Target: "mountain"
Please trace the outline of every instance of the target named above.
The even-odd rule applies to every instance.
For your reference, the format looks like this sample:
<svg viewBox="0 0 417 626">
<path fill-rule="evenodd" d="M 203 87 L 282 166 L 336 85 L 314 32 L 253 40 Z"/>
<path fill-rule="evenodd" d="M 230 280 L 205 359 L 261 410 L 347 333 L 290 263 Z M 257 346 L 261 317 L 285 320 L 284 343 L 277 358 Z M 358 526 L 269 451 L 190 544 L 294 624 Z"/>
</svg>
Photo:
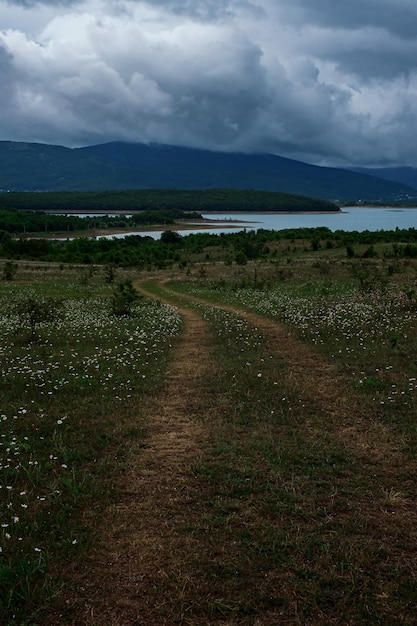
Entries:
<svg viewBox="0 0 417 626">
<path fill-rule="evenodd" d="M 392 168 L 348 168 L 352 171 L 368 175 L 395 182 L 398 182 L 412 187 L 417 188 L 417 168 L 409 167 L 396 167 Z"/>
<path fill-rule="evenodd" d="M 343 169 L 320 167 L 270 154 L 251 154 L 218 152 L 164 145 L 115 142 L 73 149 L 44 144 L 9 142 L 2 141 L 0 145 L 0 189 L 4 191 L 69 191 L 141 189 L 151 188 L 188 189 L 223 188 L 252 189 L 276 191 L 344 202 L 355 201 L 391 201 L 417 197 L 417 190 L 404 183 L 394 182 L 365 174 Z"/>
</svg>

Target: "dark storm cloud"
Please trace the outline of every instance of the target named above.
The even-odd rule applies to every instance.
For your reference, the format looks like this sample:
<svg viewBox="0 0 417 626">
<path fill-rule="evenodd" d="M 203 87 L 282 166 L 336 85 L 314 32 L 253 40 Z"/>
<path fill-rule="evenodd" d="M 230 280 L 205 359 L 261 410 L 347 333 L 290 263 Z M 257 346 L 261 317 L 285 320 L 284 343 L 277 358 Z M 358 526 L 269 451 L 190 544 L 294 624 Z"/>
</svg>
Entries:
<svg viewBox="0 0 417 626">
<path fill-rule="evenodd" d="M 413 0 L 350 0 L 346 2 L 338 2 L 334 0 L 285 0 L 276 3 L 285 9 L 289 20 L 300 25 L 309 24 L 314 24 L 324 28 L 340 28 L 348 31 L 369 28 L 379 28 L 403 38 L 415 38 L 417 22 L 417 3 Z"/>
<path fill-rule="evenodd" d="M 412 130 L 417 122 L 417 38 L 412 36 L 411 21 L 416 20 L 417 8 L 407 0 L 397 2 L 366 0 L 342 5 L 321 0 L 154 0 L 147 2 L 127 0 L 86 0 L 82 2 L 0 2 L 0 76 L 7 92 L 0 123 L 0 138 L 77 145 L 113 140 L 150 141 L 226 150 L 267 151 L 319 163 L 349 164 L 408 163 L 417 165 L 417 151 Z"/>
</svg>

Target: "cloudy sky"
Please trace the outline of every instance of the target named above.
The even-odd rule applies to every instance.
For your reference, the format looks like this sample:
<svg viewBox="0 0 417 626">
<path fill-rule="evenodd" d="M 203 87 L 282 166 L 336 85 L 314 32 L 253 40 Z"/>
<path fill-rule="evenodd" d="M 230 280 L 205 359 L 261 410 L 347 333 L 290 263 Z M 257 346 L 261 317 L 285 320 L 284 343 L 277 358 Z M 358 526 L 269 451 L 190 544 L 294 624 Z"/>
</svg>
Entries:
<svg viewBox="0 0 417 626">
<path fill-rule="evenodd" d="M 0 77 L 1 83 L 0 140 L 45 142 L 73 147 L 117 140 L 164 143 L 228 151 L 269 152 L 322 165 L 417 165 L 417 0 L 117 0 L 0 0 Z"/>
</svg>

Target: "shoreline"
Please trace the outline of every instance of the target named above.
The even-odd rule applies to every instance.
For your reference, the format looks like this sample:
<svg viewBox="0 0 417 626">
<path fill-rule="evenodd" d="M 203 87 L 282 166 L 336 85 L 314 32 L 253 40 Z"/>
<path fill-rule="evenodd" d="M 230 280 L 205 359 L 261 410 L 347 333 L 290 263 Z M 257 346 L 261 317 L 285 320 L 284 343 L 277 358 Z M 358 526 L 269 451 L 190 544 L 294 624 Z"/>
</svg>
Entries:
<svg viewBox="0 0 417 626">
<path fill-rule="evenodd" d="M 210 223 L 200 224 L 196 223 L 182 226 L 177 224 L 161 225 L 156 225 L 135 230 L 118 228 L 98 229 L 74 233 L 70 236 L 67 236 L 58 234 L 48 237 L 49 240 L 54 239 L 64 240 L 68 239 L 84 237 L 108 237 L 114 235 L 114 236 L 122 234 L 136 236 L 140 236 L 144 237 L 147 233 L 169 231 L 169 230 L 186 232 L 189 230 L 194 230 L 196 226 L 202 230 L 206 230 L 216 228 L 216 226 Z M 234 228 L 239 225 L 237 222 L 233 224 L 218 224 L 217 228 Z M 241 224 L 249 224 L 249 222 L 241 222 Z"/>
<path fill-rule="evenodd" d="M 39 234 L 33 233 L 21 234 L 15 238 L 24 239 L 36 239 L 59 240 L 65 241 L 69 239 L 73 239 L 85 237 L 93 238 L 114 236 L 122 234 L 136 236 L 144 236 L 148 233 L 172 230 L 186 232 L 190 230 L 195 230 L 196 226 L 199 230 L 220 229 L 232 229 L 242 225 L 242 229 L 247 225 L 261 223 L 237 220 L 232 223 L 216 220 L 202 220 L 193 222 L 169 224 L 164 224 L 139 227 L 135 230 L 128 228 L 108 228 L 60 233 L 43 233 Z"/>
<path fill-rule="evenodd" d="M 20 235 L 19 238 L 24 239 L 43 239 L 64 241 L 69 239 L 73 239 L 87 237 L 93 238 L 115 236 L 125 234 L 125 235 L 140 236 L 144 237 L 147 233 L 169 231 L 186 232 L 197 228 L 202 231 L 216 229 L 234 229 L 240 227 L 244 228 L 262 224 L 262 221 L 250 220 L 232 220 L 233 212 L 230 212 L 230 219 L 224 219 L 196 218 L 191 222 L 184 220 L 179 220 L 173 224 L 155 224 L 147 226 L 141 225 L 134 230 L 130 228 L 100 228 L 82 231 L 34 234 L 36 233 L 29 233 L 25 236 Z M 339 214 L 343 211 L 267 211 L 263 214 L 289 215 L 294 214 L 300 215 L 329 214 Z M 256 213 L 244 212 L 238 215 L 256 215 Z M 70 215 L 75 215 L 76 213 L 61 212 Z M 84 210 L 77 213 L 87 214 Z M 225 215 L 224 211 L 217 215 Z M 131 214 L 131 212 L 123 212 L 127 214 Z M 109 216 L 114 213 L 108 213 Z"/>
</svg>

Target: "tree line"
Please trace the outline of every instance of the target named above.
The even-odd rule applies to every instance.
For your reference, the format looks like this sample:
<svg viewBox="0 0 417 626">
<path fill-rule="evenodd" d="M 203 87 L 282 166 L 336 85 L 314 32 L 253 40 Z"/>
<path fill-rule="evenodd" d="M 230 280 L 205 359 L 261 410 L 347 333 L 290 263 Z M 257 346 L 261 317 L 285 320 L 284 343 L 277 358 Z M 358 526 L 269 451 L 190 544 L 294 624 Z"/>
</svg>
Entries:
<svg viewBox="0 0 417 626">
<path fill-rule="evenodd" d="M 192 256 L 205 254 L 210 259 L 210 248 L 217 247 L 221 252 L 220 257 L 227 262 L 245 263 L 247 260 L 277 257 L 273 242 L 286 241 L 288 250 L 297 246 L 299 250 L 318 250 L 322 248 L 345 247 L 347 256 L 355 256 L 355 245 L 367 244 L 366 256 L 376 256 L 374 245 L 378 243 L 393 244 L 384 252 L 389 256 L 400 258 L 417 258 L 417 230 L 413 228 L 402 230 L 353 232 L 337 231 L 333 232 L 325 227 L 313 228 L 289 229 L 276 231 L 264 229 L 227 233 L 214 234 L 207 232 L 183 235 L 175 231 L 165 231 L 159 240 L 146 236 L 129 235 L 123 238 L 94 238 L 82 237 L 61 241 L 36 238 L 13 238 L 7 231 L 0 231 L 0 257 L 11 260 L 29 260 L 65 263 L 98 264 L 111 264 L 141 268 L 148 267 L 165 268 L 177 263 L 185 267 Z"/>
<path fill-rule="evenodd" d="M 111 228 L 134 229 L 139 226 L 156 225 L 171 225 L 180 219 L 195 219 L 201 217 L 198 213 L 188 213 L 180 210 L 162 211 L 146 211 L 134 214 L 130 216 L 122 215 L 113 216 L 107 215 L 81 217 L 76 215 L 67 215 L 47 213 L 38 210 L 6 209 L 2 208 L 0 212 L 0 230 L 15 234 L 70 232 Z"/>
<path fill-rule="evenodd" d="M 200 213 L 214 211 L 227 212 L 301 211 L 338 211 L 339 207 L 330 201 L 278 192 L 254 190 L 228 189 L 187 190 L 169 189 L 136 189 L 138 190 L 81 192 L 13 192 L 0 194 L 0 207 L 36 211 L 100 212 L 137 211 L 171 211 L 175 210 Z"/>
</svg>

